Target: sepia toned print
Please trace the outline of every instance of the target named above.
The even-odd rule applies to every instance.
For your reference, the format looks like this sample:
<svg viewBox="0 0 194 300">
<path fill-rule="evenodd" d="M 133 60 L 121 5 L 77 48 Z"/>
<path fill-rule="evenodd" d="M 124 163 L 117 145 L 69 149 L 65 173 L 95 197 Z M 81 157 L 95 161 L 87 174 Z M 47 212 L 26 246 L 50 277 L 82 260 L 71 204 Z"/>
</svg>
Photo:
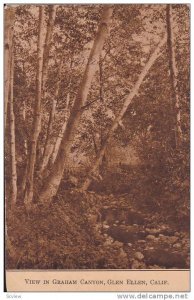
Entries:
<svg viewBox="0 0 194 300">
<path fill-rule="evenodd" d="M 95 4 L 21 5 L 4 5 L 4 66 L 5 91 L 4 95 L 5 129 L 5 179 L 6 247 L 5 264 L 7 270 L 40 270 L 57 269 L 107 270 L 190 269 L 189 252 L 190 209 L 189 194 L 189 137 L 190 49 L 189 6 L 185 4 L 170 5 L 158 4 L 141 4 L 109 5 Z"/>
</svg>

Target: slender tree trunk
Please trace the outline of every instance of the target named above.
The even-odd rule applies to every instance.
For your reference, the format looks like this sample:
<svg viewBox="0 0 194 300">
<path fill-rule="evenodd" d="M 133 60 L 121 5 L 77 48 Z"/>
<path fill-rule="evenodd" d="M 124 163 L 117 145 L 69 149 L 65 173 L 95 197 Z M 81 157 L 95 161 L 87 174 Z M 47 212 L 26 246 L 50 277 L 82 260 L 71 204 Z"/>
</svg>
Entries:
<svg viewBox="0 0 194 300">
<path fill-rule="evenodd" d="M 103 158 L 109 141 L 112 136 L 114 132 L 117 128 L 124 115 L 128 108 L 131 102 L 136 95 L 148 72 L 156 60 L 160 55 L 161 47 L 165 44 L 166 40 L 166 35 L 165 35 L 153 53 L 145 66 L 140 74 L 138 79 L 129 95 L 128 95 L 120 112 L 113 122 L 108 134 L 106 140 L 104 140 L 101 148 L 90 172 L 82 187 L 82 191 L 86 191 L 90 185 L 93 176 L 95 176 L 100 164 L 101 164 Z"/>
<path fill-rule="evenodd" d="M 99 62 L 99 95 L 101 103 L 101 105 L 104 101 L 103 92 L 103 61 L 104 61 L 106 56 L 108 52 L 107 51 L 105 55 L 103 60 L 101 56 Z M 100 124 L 100 146 L 102 146 L 103 140 L 103 131 L 102 124 Z M 104 156 L 104 161 L 105 159 L 105 154 Z M 96 155 L 97 157 L 97 152 Z"/>
<path fill-rule="evenodd" d="M 15 206 L 17 198 L 17 177 L 16 158 L 16 153 L 15 134 L 15 123 L 14 106 L 13 91 L 14 71 L 14 62 L 13 51 L 12 53 L 11 63 L 10 82 L 10 102 L 9 100 L 10 108 L 10 133 L 11 143 L 10 147 L 11 159 L 11 206 L 12 208 Z"/>
<path fill-rule="evenodd" d="M 58 154 L 59 150 L 63 137 L 65 131 L 67 126 L 68 118 L 69 120 L 70 110 L 70 93 L 68 93 L 67 96 L 66 105 L 65 120 L 60 131 L 59 135 L 58 135 L 55 143 L 53 148 L 53 152 L 51 158 L 51 165 L 53 165 L 55 161 Z"/>
<path fill-rule="evenodd" d="M 15 15 L 15 9 L 6 5 L 6 8 L 4 9 L 5 23 L 5 35 L 4 39 L 5 45 L 4 57 L 5 57 L 4 63 L 5 77 L 5 88 L 4 99 L 5 97 L 4 114 L 5 117 L 4 122 L 6 128 L 7 112 L 8 101 L 9 95 L 10 79 L 11 73 L 10 75 L 11 69 L 11 58 L 12 48 L 13 38 L 13 34 L 14 28 L 13 30 Z"/>
<path fill-rule="evenodd" d="M 34 173 L 36 158 L 36 154 L 38 138 L 40 132 L 41 120 L 41 105 L 42 87 L 42 83 L 43 61 L 44 46 L 43 42 L 44 34 L 43 35 L 44 19 L 44 6 L 40 5 L 39 8 L 39 27 L 38 36 L 37 59 L 37 63 L 36 86 L 36 94 L 34 110 L 34 116 L 32 134 L 31 146 L 28 164 L 28 168 L 25 191 L 24 202 L 27 206 L 31 203 L 33 198 L 34 180 Z"/>
<path fill-rule="evenodd" d="M 20 196 L 22 200 L 23 199 L 26 185 L 27 174 L 28 170 L 28 143 L 26 138 L 24 138 L 24 145 L 25 161 L 26 162 L 25 169 L 23 175 L 21 186 L 20 190 L 21 190 Z M 23 109 L 22 113 L 23 119 L 24 125 L 26 121 L 26 107 L 25 100 L 23 104 Z"/>
<path fill-rule="evenodd" d="M 108 26 L 112 16 L 113 8 L 109 6 L 105 6 L 103 12 L 102 19 L 100 24 L 98 30 L 93 46 L 91 50 L 87 64 L 80 86 L 79 90 L 74 103 L 70 117 L 68 121 L 66 129 L 64 133 L 59 151 L 51 172 L 44 186 L 40 193 L 39 200 L 44 203 L 49 203 L 54 195 L 56 195 L 57 191 L 63 175 L 67 155 L 70 151 L 75 134 L 82 112 L 82 107 L 86 102 L 89 90 L 95 73 L 98 66 L 99 58 L 101 52 L 103 48 L 106 37 L 107 38 L 109 30 L 108 31 Z"/>
<path fill-rule="evenodd" d="M 27 160 L 28 152 L 28 147 L 27 140 L 28 139 L 24 138 L 24 152 Z M 25 125 L 26 119 L 26 106 L 25 101 L 24 101 L 22 114 L 24 123 Z"/>
<path fill-rule="evenodd" d="M 55 5 L 50 5 L 49 8 L 49 17 L 47 27 L 45 42 L 43 57 L 43 70 L 42 89 L 44 94 L 45 89 L 45 85 L 47 77 L 49 60 L 49 57 L 51 45 L 53 31 L 56 14 L 57 6 Z"/>
<path fill-rule="evenodd" d="M 42 101 L 45 97 L 45 93 L 46 89 L 45 89 L 48 72 L 49 58 L 50 51 L 52 38 L 53 31 L 56 14 L 57 6 L 52 4 L 49 8 L 49 16 L 47 26 L 43 56 L 43 60 L 42 81 Z M 58 93 L 60 84 L 60 77 L 58 81 L 54 99 L 53 101 L 48 124 L 46 136 L 46 140 L 43 153 L 42 162 L 39 172 L 39 176 L 41 177 L 42 173 L 48 162 L 48 154 L 50 151 L 49 146 L 50 135 L 52 131 L 53 121 L 54 119 L 57 100 Z M 60 66 L 59 75 L 61 72 L 62 64 L 60 62 Z"/>
<path fill-rule="evenodd" d="M 50 159 L 50 168 L 54 163 L 55 161 L 60 147 L 64 132 L 65 132 L 67 123 L 69 117 L 70 111 L 70 94 L 72 78 L 71 77 L 73 75 L 70 75 L 70 76 L 68 87 L 68 93 L 66 99 L 65 109 L 64 116 L 65 120 L 63 124 L 59 134 L 56 139 L 55 143 L 51 145 L 52 147 L 52 152 L 50 152 L 50 154 L 48 158 L 48 163 Z M 70 60 L 70 64 L 69 66 L 71 71 L 72 71 L 73 65 L 73 58 Z M 72 56 L 73 57 L 73 53 Z M 62 63 L 61 64 L 62 66 Z"/>
<path fill-rule="evenodd" d="M 172 5 L 168 4 L 166 7 L 166 12 L 167 32 L 167 41 L 169 57 L 169 65 L 171 82 L 172 100 L 173 101 L 172 105 L 175 117 L 174 120 L 175 120 L 173 129 L 175 133 L 175 146 L 177 147 L 179 144 L 182 138 L 181 120 L 180 103 L 178 92 L 178 81 L 177 83 L 178 71 L 176 65 L 175 45 L 173 27 Z"/>
<path fill-rule="evenodd" d="M 59 69 L 59 76 L 55 92 L 54 98 L 53 100 L 51 109 L 49 119 L 47 130 L 46 137 L 45 145 L 43 154 L 42 163 L 39 172 L 40 177 L 42 173 L 47 166 L 50 156 L 52 152 L 51 148 L 53 147 L 52 143 L 51 142 L 51 136 L 53 127 L 54 117 L 55 119 L 56 108 L 58 97 L 60 88 L 61 78 L 62 64 L 62 60 L 61 58 Z"/>
</svg>

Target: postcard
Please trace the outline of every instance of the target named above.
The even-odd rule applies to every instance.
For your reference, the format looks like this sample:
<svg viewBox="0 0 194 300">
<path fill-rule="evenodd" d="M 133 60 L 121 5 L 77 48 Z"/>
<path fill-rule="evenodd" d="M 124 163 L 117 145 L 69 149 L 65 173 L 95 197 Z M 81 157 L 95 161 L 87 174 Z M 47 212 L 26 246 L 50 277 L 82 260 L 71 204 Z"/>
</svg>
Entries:
<svg viewBox="0 0 194 300">
<path fill-rule="evenodd" d="M 190 117 L 190 5 L 184 4 L 43 4 L 4 4 L 4 75 L 5 189 L 5 291 L 12 292 L 68 291 L 119 292 L 190 292 Z"/>
</svg>

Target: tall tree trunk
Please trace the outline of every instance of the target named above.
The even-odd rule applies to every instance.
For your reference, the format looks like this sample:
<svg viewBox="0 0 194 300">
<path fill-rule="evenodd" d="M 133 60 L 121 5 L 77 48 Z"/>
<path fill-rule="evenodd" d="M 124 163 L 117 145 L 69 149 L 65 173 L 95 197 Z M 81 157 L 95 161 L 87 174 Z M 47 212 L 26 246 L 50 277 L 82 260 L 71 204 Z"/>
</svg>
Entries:
<svg viewBox="0 0 194 300">
<path fill-rule="evenodd" d="M 53 31 L 56 14 L 57 6 L 52 4 L 49 8 L 49 16 L 47 26 L 45 41 L 43 56 L 43 61 L 42 82 L 42 99 L 43 101 L 45 97 L 45 93 L 46 89 L 45 89 L 48 72 L 49 58 L 50 51 L 52 38 Z M 43 153 L 42 162 L 39 172 L 40 177 L 42 173 L 48 162 L 48 153 L 50 152 L 49 145 L 50 136 L 52 129 L 56 106 L 58 93 L 60 84 L 60 77 L 59 80 L 57 84 L 56 92 L 55 93 L 55 97 L 53 101 L 48 124 L 46 136 L 46 140 Z M 61 73 L 62 65 L 60 62 L 60 67 L 59 74 Z"/>
<path fill-rule="evenodd" d="M 10 81 L 11 63 L 12 46 L 13 40 L 13 34 L 14 28 L 13 30 L 15 15 L 15 8 L 6 5 L 4 9 L 5 22 L 4 41 L 5 49 L 4 54 L 5 60 L 4 60 L 5 80 L 5 91 L 4 96 L 5 100 L 4 105 L 4 115 L 5 117 L 4 122 L 6 128 L 7 114 L 7 110 L 9 94 Z"/>
<path fill-rule="evenodd" d="M 64 133 L 66 129 L 68 120 L 69 119 L 70 111 L 70 93 L 68 93 L 67 96 L 66 105 L 65 120 L 60 131 L 58 136 L 57 137 L 56 141 L 54 145 L 52 154 L 51 159 L 51 165 L 53 165 L 54 164 L 59 151 L 60 146 L 63 138 Z"/>
<path fill-rule="evenodd" d="M 175 45 L 173 27 L 172 5 L 168 4 L 166 7 L 166 12 L 167 32 L 167 41 L 169 57 L 169 64 L 171 83 L 172 99 L 173 103 L 172 103 L 174 118 L 175 122 L 174 123 L 174 127 L 173 129 L 175 133 L 175 146 L 177 147 L 179 144 L 182 138 L 181 120 L 180 103 L 178 92 L 178 81 L 177 83 L 178 71 L 176 65 Z"/>
<path fill-rule="evenodd" d="M 24 100 L 23 106 L 22 115 L 24 123 L 25 125 L 26 119 L 26 104 Z M 24 139 L 24 152 L 27 160 L 28 150 L 28 146 L 26 136 Z"/>
<path fill-rule="evenodd" d="M 40 132 L 41 120 L 41 107 L 42 85 L 42 80 L 43 64 L 44 42 L 43 40 L 44 36 L 43 32 L 44 22 L 44 6 L 40 4 L 39 9 L 39 22 L 38 37 L 37 58 L 37 62 L 36 85 L 36 94 L 34 110 L 34 114 L 32 133 L 31 147 L 29 155 L 28 165 L 28 169 L 26 183 L 24 202 L 27 206 L 31 203 L 33 198 L 34 180 L 34 173 L 36 158 L 36 154 L 38 138 Z"/>
<path fill-rule="evenodd" d="M 10 82 L 10 94 L 9 92 L 10 98 L 10 102 L 9 100 L 10 108 L 10 137 L 11 143 L 10 147 L 11 159 L 11 207 L 13 208 L 15 206 L 17 198 L 17 177 L 16 158 L 16 153 L 15 134 L 15 124 L 14 105 L 13 92 L 14 72 L 14 62 L 13 51 L 12 54 L 11 63 Z"/>
<path fill-rule="evenodd" d="M 28 170 L 28 143 L 26 138 L 24 138 L 24 146 L 25 160 L 26 166 L 25 164 L 25 169 L 23 173 L 23 176 L 21 184 L 21 189 L 20 187 L 21 192 L 20 195 L 21 199 L 23 199 L 26 185 L 27 174 Z M 23 109 L 22 114 L 24 125 L 26 121 L 26 107 L 25 100 L 23 104 Z"/>
<path fill-rule="evenodd" d="M 61 59 L 59 67 L 59 72 L 58 70 L 59 76 L 55 92 L 54 98 L 53 100 L 51 109 L 49 119 L 46 136 L 46 138 L 43 155 L 42 162 L 39 172 L 39 176 L 41 176 L 42 173 L 46 167 L 48 163 L 50 156 L 52 152 L 51 150 L 52 146 L 51 141 L 51 137 L 54 119 L 55 118 L 56 108 L 58 98 L 60 87 L 61 79 L 62 63 L 62 59 Z"/>
<path fill-rule="evenodd" d="M 50 5 L 49 8 L 49 17 L 47 27 L 45 42 L 43 57 L 43 70 L 42 77 L 43 75 L 42 84 L 42 88 L 44 94 L 45 89 L 45 85 L 47 77 L 49 60 L 49 57 L 51 45 L 53 31 L 56 14 L 57 6 L 55 5 Z"/>
<path fill-rule="evenodd" d="M 117 128 L 124 115 L 128 108 L 131 102 L 138 92 L 139 89 L 142 83 L 148 72 L 156 60 L 160 55 L 161 47 L 165 44 L 166 40 L 166 35 L 165 35 L 155 50 L 150 57 L 150 58 L 140 74 L 138 79 L 129 95 L 128 95 L 120 112 L 113 122 L 111 127 L 106 138 L 103 142 L 102 146 L 97 156 L 95 163 L 94 163 L 90 173 L 89 174 L 82 187 L 82 191 L 86 191 L 90 185 L 93 176 L 96 176 L 95 172 L 96 173 L 101 163 L 105 153 L 108 143 L 114 132 Z"/>
<path fill-rule="evenodd" d="M 89 57 L 85 71 L 81 82 L 80 87 L 73 106 L 70 117 L 68 121 L 66 129 L 64 133 L 59 151 L 51 172 L 44 186 L 40 193 L 39 200 L 44 203 L 51 201 L 53 196 L 56 195 L 57 191 L 63 175 L 67 155 L 70 151 L 75 134 L 82 112 L 82 107 L 86 102 L 89 90 L 95 73 L 98 66 L 99 58 L 101 52 L 103 48 L 106 37 L 107 38 L 109 30 L 108 31 L 108 26 L 112 16 L 113 8 L 109 6 L 105 6 L 103 10 L 102 20 L 99 26 L 97 34 L 92 48 Z"/>
</svg>

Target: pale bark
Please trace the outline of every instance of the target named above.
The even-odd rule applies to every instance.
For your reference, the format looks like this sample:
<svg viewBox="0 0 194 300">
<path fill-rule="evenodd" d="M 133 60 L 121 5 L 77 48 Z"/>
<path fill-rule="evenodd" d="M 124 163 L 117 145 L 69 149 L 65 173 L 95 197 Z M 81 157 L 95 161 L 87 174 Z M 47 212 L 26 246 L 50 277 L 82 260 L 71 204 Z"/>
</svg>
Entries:
<svg viewBox="0 0 194 300">
<path fill-rule="evenodd" d="M 175 140 L 176 148 L 180 142 L 182 138 L 181 120 L 180 101 L 178 91 L 178 81 L 177 83 L 178 71 L 176 65 L 175 43 L 174 37 L 173 26 L 173 24 L 172 5 L 167 5 L 166 7 L 167 35 L 167 41 L 169 57 L 169 64 L 171 83 L 171 89 L 173 101 L 172 105 L 173 107 L 175 117 L 174 128 L 173 129 L 175 133 Z"/>
<path fill-rule="evenodd" d="M 16 153 L 15 134 L 15 121 L 14 106 L 13 91 L 14 71 L 14 61 L 13 52 L 12 54 L 11 63 L 10 82 L 10 94 L 9 92 L 10 98 L 10 102 L 9 100 L 10 108 L 10 140 L 11 146 L 10 144 L 11 162 L 11 207 L 13 208 L 15 206 L 17 198 L 17 176 L 16 157 Z"/>
<path fill-rule="evenodd" d="M 114 132 L 117 128 L 119 124 L 127 110 L 133 99 L 137 94 L 141 85 L 143 82 L 148 72 L 153 65 L 156 60 L 160 55 L 160 52 L 162 47 L 166 42 L 166 35 L 165 35 L 160 42 L 155 50 L 150 57 L 150 58 L 144 67 L 138 79 L 133 88 L 129 94 L 126 98 L 124 102 L 124 104 L 120 112 L 113 122 L 105 141 L 104 141 L 95 161 L 92 168 L 90 173 L 89 174 L 82 187 L 82 191 L 86 191 L 90 185 L 93 175 L 94 177 L 101 163 L 105 153 L 108 143 L 112 136 Z"/>
<path fill-rule="evenodd" d="M 7 114 L 7 110 L 9 94 L 10 80 L 11 73 L 10 75 L 11 69 L 11 58 L 13 39 L 13 34 L 14 28 L 13 30 L 15 15 L 15 8 L 6 5 L 6 7 L 4 10 L 5 32 L 4 41 L 5 45 L 4 58 L 5 81 L 5 85 L 4 102 L 4 117 L 5 115 L 4 123 L 6 128 Z"/>
<path fill-rule="evenodd" d="M 53 31 L 56 14 L 57 6 L 52 4 L 49 8 L 49 16 L 47 26 L 45 41 L 43 56 L 43 60 L 42 81 L 42 99 L 44 99 L 45 95 L 45 87 L 48 74 L 49 58 L 50 51 L 52 38 Z M 60 77 L 57 83 L 57 85 L 54 99 L 52 103 L 52 106 L 50 114 L 49 119 L 46 136 L 46 142 L 45 142 L 43 154 L 42 161 L 39 171 L 39 176 L 41 177 L 43 171 L 47 165 L 49 159 L 50 147 L 50 142 L 49 144 L 50 139 L 50 135 L 52 131 L 53 122 L 55 114 L 57 99 L 60 83 Z M 60 62 L 60 66 L 59 75 L 61 72 L 62 64 Z"/>
<path fill-rule="evenodd" d="M 39 10 L 39 24 L 38 37 L 37 58 L 37 62 L 36 85 L 36 94 L 33 119 L 32 138 L 31 142 L 31 146 L 28 164 L 28 168 L 26 184 L 24 200 L 24 202 L 27 206 L 31 203 L 33 198 L 34 180 L 34 173 L 36 158 L 37 147 L 38 137 L 40 132 L 41 122 L 41 107 L 42 85 L 42 79 L 43 65 L 44 41 L 43 43 L 44 36 L 43 32 L 44 22 L 44 6 L 40 5 Z"/>
<path fill-rule="evenodd" d="M 100 55 L 104 45 L 105 39 L 107 38 L 109 30 L 108 29 L 109 22 L 110 22 L 113 10 L 112 6 L 105 6 L 103 10 L 102 20 L 99 26 L 97 34 L 92 48 L 89 57 L 85 71 L 81 82 L 80 87 L 73 106 L 61 143 L 59 151 L 51 172 L 41 192 L 40 193 L 39 200 L 44 203 L 49 203 L 54 195 L 56 195 L 58 188 L 62 178 L 65 166 L 65 162 L 68 154 L 70 151 L 72 144 L 81 115 L 83 111 L 82 108 L 86 103 L 87 98 L 89 90 L 91 86 L 92 80 L 97 69 Z"/>
<path fill-rule="evenodd" d="M 56 14 L 57 6 L 55 5 L 51 5 L 49 8 L 49 17 L 47 27 L 45 42 L 44 48 L 43 59 L 43 74 L 42 85 L 43 95 L 45 91 L 45 85 L 47 77 L 49 60 L 49 57 L 51 45 L 53 31 Z M 44 95 L 43 96 L 44 98 Z"/>
<path fill-rule="evenodd" d="M 49 159 L 52 153 L 52 150 L 53 146 L 51 142 L 51 136 L 53 127 L 54 117 L 55 119 L 56 108 L 58 97 L 60 89 L 61 78 L 62 64 L 62 60 L 61 58 L 59 69 L 59 77 L 58 79 L 54 97 L 52 104 L 47 130 L 46 138 L 43 155 L 42 162 L 39 172 L 39 176 L 41 176 L 42 173 L 47 166 L 48 164 Z"/>
<path fill-rule="evenodd" d="M 26 105 L 25 100 L 23 104 L 22 114 L 24 125 L 26 121 Z M 24 150 L 25 156 L 27 159 L 28 151 L 28 147 L 27 140 L 24 136 Z"/>
<path fill-rule="evenodd" d="M 70 110 L 70 93 L 68 93 L 67 96 L 66 103 L 65 120 L 60 131 L 53 148 L 53 152 L 51 158 L 51 162 L 50 160 L 51 165 L 53 165 L 55 161 L 58 154 L 59 150 L 63 137 L 65 131 L 67 126 L 68 118 L 69 120 Z"/>
<path fill-rule="evenodd" d="M 27 177 L 28 167 L 27 163 L 28 159 L 28 145 L 27 140 L 28 139 L 24 138 L 24 149 L 26 165 L 25 168 L 23 175 L 22 181 L 21 184 L 21 191 L 20 196 L 23 198 L 26 185 L 26 181 Z M 24 100 L 22 114 L 24 125 L 26 121 L 26 105 Z"/>
</svg>

